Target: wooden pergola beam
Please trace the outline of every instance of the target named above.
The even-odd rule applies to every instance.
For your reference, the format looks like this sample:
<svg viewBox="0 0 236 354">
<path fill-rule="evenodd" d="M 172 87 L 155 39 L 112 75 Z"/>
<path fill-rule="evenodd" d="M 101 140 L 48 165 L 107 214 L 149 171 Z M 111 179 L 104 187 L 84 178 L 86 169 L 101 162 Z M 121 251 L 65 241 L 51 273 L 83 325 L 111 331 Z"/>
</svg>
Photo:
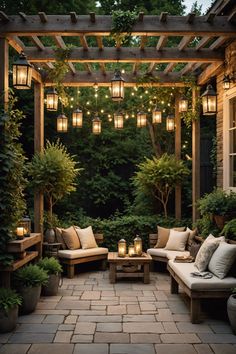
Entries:
<svg viewBox="0 0 236 354">
<path fill-rule="evenodd" d="M 178 45 L 178 49 L 181 51 L 185 49 L 192 40 L 194 38 L 191 36 L 184 36 Z"/>
<path fill-rule="evenodd" d="M 137 61 L 141 63 L 147 63 L 154 62 L 158 63 L 175 62 L 208 62 L 210 63 L 224 60 L 224 54 L 220 51 L 214 52 L 208 49 L 203 49 L 199 52 L 192 48 L 187 48 L 182 52 L 175 48 L 166 48 L 161 51 L 158 51 L 154 48 L 148 47 L 142 52 L 139 48 L 131 47 L 133 48 L 123 47 L 118 51 L 114 48 L 110 47 L 106 47 L 101 51 L 96 48 L 90 48 L 86 51 L 82 48 L 72 49 L 68 62 L 102 62 L 106 63 L 115 62 L 115 61 L 132 63 Z M 25 53 L 31 62 L 55 62 L 55 53 L 53 49 L 47 47 L 44 51 L 40 52 L 36 48 L 27 47 L 25 49 Z"/>
<path fill-rule="evenodd" d="M 177 63 L 171 62 L 173 63 L 169 63 L 164 70 L 164 73 L 167 74 L 171 72 L 176 64 Z"/>
<path fill-rule="evenodd" d="M 52 36 L 56 35 L 67 36 L 74 36 L 79 34 L 84 35 L 96 35 L 109 36 L 112 28 L 112 20 L 111 16 L 101 15 L 96 15 L 96 20 L 91 26 L 91 20 L 89 15 L 81 15 L 77 16 L 77 23 L 72 23 L 70 15 L 50 15 L 40 12 L 39 15 L 31 15 L 27 16 L 27 21 L 23 22 L 17 15 L 7 16 L 1 15 L 0 28 L 0 33 L 5 35 L 9 34 L 22 36 L 43 35 Z M 162 35 L 169 36 L 182 36 L 186 35 L 195 36 L 220 36 L 235 37 L 235 21 L 227 21 L 228 16 L 215 16 L 213 23 L 207 22 L 205 16 L 196 16 L 192 23 L 188 23 L 185 17 L 177 16 L 167 16 L 163 14 L 159 16 L 151 15 L 144 16 L 143 21 L 138 21 L 133 27 L 132 35 L 137 36 L 147 35 L 150 36 L 158 36 Z"/>
<path fill-rule="evenodd" d="M 224 61 L 216 63 L 214 63 L 210 64 L 212 65 L 207 66 L 207 68 L 199 75 L 198 80 L 198 85 L 204 85 L 210 78 L 215 76 L 218 72 L 222 70 Z"/>
<path fill-rule="evenodd" d="M 203 37 L 198 43 L 195 48 L 196 50 L 200 50 L 201 49 L 205 46 L 206 46 L 206 45 L 211 39 L 211 37 L 207 36 L 205 37 Z"/>
</svg>

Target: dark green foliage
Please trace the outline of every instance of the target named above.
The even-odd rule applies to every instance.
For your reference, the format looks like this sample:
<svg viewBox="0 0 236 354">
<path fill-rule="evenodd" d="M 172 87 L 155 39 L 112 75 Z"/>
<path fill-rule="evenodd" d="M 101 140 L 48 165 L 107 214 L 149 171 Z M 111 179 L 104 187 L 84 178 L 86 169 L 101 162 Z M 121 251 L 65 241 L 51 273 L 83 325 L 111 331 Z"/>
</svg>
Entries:
<svg viewBox="0 0 236 354">
<path fill-rule="evenodd" d="M 201 215 L 210 214 L 220 215 L 224 215 L 235 212 L 236 210 L 236 193 L 235 193 L 231 191 L 229 193 L 228 193 L 220 188 L 216 189 L 211 193 L 207 194 L 198 201 L 198 208 L 200 211 Z"/>
<path fill-rule="evenodd" d="M 33 265 L 31 264 L 17 270 L 15 273 L 15 279 L 17 283 L 20 287 L 36 287 L 40 285 L 46 285 L 48 280 L 48 276 L 46 271 L 45 271 L 37 265 Z"/>
<path fill-rule="evenodd" d="M 231 220 L 225 224 L 225 225 L 221 233 L 223 235 L 227 238 L 232 240 L 236 240 L 236 219 L 233 219 Z"/>
<path fill-rule="evenodd" d="M 117 10 L 112 13 L 112 21 L 111 36 L 115 39 L 117 43 L 128 44 L 131 38 L 131 34 L 133 26 L 137 21 L 138 19 L 138 13 L 134 12 L 127 10 L 128 11 Z"/>
<path fill-rule="evenodd" d="M 38 266 L 43 269 L 43 270 L 47 272 L 47 274 L 51 275 L 52 274 L 57 274 L 62 272 L 62 268 L 58 260 L 53 257 L 47 258 L 49 257 L 45 257 L 38 262 Z"/>
<path fill-rule="evenodd" d="M 117 251 L 117 243 L 121 238 L 125 238 L 128 244 L 133 242 L 133 240 L 137 234 L 143 239 L 144 249 L 149 248 L 149 233 L 157 233 L 157 225 L 166 227 L 181 226 L 190 226 L 191 224 L 189 220 L 182 220 L 180 221 L 173 218 L 164 218 L 160 216 L 126 216 L 116 217 L 112 219 L 94 219 L 87 217 L 80 217 L 80 218 L 75 215 L 69 215 L 67 219 L 63 224 L 64 226 L 77 225 L 82 228 L 84 228 L 90 225 L 92 226 L 95 233 L 102 233 L 104 236 L 104 246 L 108 248 L 110 252 L 111 251 Z"/>
<path fill-rule="evenodd" d="M 214 234 L 212 235 L 217 236 L 220 234 L 220 231 L 213 220 L 209 215 L 205 214 L 201 219 L 198 219 L 194 225 L 196 227 L 197 227 L 199 235 L 200 235 L 205 238 L 206 237 L 210 234 Z"/>
<path fill-rule="evenodd" d="M 1 168 L 0 179 L 0 257 L 0 262 L 5 265 L 9 263 L 10 259 L 5 252 L 6 243 L 13 237 L 13 232 L 19 219 L 21 218 L 25 210 L 25 203 L 23 191 L 26 181 L 23 174 L 25 159 L 21 145 L 18 141 L 20 134 L 19 128 L 24 114 L 19 109 L 14 109 L 14 105 L 16 101 L 11 94 L 7 112 L 0 112 L 0 163 Z"/>
<path fill-rule="evenodd" d="M 0 288 L 0 310 L 4 310 L 7 316 L 8 311 L 13 308 L 17 305 L 21 305 L 22 301 L 21 296 L 20 296 L 13 290 L 9 288 Z"/>
</svg>

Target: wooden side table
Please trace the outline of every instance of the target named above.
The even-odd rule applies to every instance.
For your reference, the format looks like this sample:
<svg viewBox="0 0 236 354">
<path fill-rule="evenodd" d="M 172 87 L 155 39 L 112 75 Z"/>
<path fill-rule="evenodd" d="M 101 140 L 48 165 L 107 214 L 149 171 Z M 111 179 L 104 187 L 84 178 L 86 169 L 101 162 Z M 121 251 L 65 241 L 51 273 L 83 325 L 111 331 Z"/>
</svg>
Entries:
<svg viewBox="0 0 236 354">
<path fill-rule="evenodd" d="M 129 257 L 128 255 L 125 257 L 118 257 L 118 253 L 116 252 L 109 252 L 108 254 L 109 272 L 110 283 L 115 283 L 117 278 L 120 277 L 139 277 L 143 278 L 143 282 L 146 284 L 150 283 L 150 264 L 152 260 L 152 258 L 149 254 L 143 253 L 143 255 L 139 257 Z M 137 268 L 141 268 L 136 271 L 132 271 L 128 272 L 124 271 L 118 269 L 118 266 L 130 266 L 130 270 L 132 267 Z M 139 266 L 141 267 L 136 267 Z"/>
<path fill-rule="evenodd" d="M 62 244 L 60 243 L 50 243 L 44 242 L 43 245 L 43 255 L 47 257 L 53 257 L 58 258 L 58 252 Z"/>
</svg>

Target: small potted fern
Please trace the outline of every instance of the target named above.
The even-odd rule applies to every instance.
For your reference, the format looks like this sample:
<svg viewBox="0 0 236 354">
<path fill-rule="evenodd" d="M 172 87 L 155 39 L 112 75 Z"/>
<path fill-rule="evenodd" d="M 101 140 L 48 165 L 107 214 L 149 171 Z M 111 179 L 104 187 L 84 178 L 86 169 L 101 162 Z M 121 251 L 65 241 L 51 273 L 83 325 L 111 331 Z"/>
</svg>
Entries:
<svg viewBox="0 0 236 354">
<path fill-rule="evenodd" d="M 48 276 L 46 272 L 37 265 L 30 264 L 17 270 L 15 275 L 16 287 L 17 291 L 22 297 L 22 304 L 20 307 L 20 314 L 26 314 L 30 313 L 34 311 L 39 300 L 41 292 L 41 287 L 46 284 L 48 280 Z"/>
<path fill-rule="evenodd" d="M 46 257 L 39 261 L 38 266 L 44 270 L 48 275 L 48 280 L 47 284 L 43 285 L 42 288 L 42 294 L 45 296 L 53 296 L 57 295 L 61 276 L 62 268 L 58 260 L 53 257 L 47 258 L 49 257 Z"/>
<path fill-rule="evenodd" d="M 12 331 L 16 327 L 18 315 L 18 308 L 22 301 L 21 297 L 17 294 L 14 290 L 5 288 L 0 288 L 0 333 L 3 333 Z"/>
</svg>

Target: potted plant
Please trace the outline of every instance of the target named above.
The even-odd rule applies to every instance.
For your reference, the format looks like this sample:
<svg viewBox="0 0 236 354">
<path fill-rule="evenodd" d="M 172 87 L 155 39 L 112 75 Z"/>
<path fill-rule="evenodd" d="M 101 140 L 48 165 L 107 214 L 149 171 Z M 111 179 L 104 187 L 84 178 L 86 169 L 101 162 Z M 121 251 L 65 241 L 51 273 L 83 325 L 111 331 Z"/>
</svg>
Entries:
<svg viewBox="0 0 236 354">
<path fill-rule="evenodd" d="M 233 288 L 232 290 L 232 294 L 229 298 L 227 302 L 227 310 L 228 316 L 233 333 L 236 334 L 236 288 Z"/>
<path fill-rule="evenodd" d="M 58 141 L 55 143 L 46 142 L 46 148 L 41 152 L 35 154 L 32 160 L 28 165 L 28 172 L 31 180 L 30 183 L 31 187 L 37 192 L 43 192 L 48 208 L 46 220 L 47 224 L 51 228 L 55 226 L 55 215 L 53 215 L 53 206 L 67 194 L 68 194 L 75 190 L 75 180 L 80 170 L 75 167 L 76 163 L 73 158 L 67 151 L 67 149 Z M 52 236 L 46 241 L 53 242 L 53 236 Z"/>
<path fill-rule="evenodd" d="M 48 276 L 46 272 L 41 268 L 37 265 L 30 264 L 17 270 L 15 275 L 16 287 L 17 291 L 22 297 L 22 304 L 20 307 L 20 314 L 27 314 L 35 310 L 37 304 L 39 300 L 41 291 L 41 287 L 46 284 L 48 280 Z"/>
<path fill-rule="evenodd" d="M 20 304 L 21 306 L 22 300 L 21 298 L 14 290 L 5 288 L 0 288 L 0 333 L 3 333 L 12 331 L 16 327 L 18 315 L 18 308 Z"/>
<path fill-rule="evenodd" d="M 228 239 L 235 241 L 236 241 L 236 218 L 233 219 L 226 223 L 221 233 L 223 235 Z"/>
<path fill-rule="evenodd" d="M 60 280 L 61 276 L 62 268 L 58 260 L 53 257 L 50 258 L 46 257 L 39 261 L 38 266 L 47 272 L 48 276 L 49 276 L 47 284 L 43 285 L 42 288 L 42 294 L 46 296 L 52 296 L 57 294 Z"/>
</svg>

